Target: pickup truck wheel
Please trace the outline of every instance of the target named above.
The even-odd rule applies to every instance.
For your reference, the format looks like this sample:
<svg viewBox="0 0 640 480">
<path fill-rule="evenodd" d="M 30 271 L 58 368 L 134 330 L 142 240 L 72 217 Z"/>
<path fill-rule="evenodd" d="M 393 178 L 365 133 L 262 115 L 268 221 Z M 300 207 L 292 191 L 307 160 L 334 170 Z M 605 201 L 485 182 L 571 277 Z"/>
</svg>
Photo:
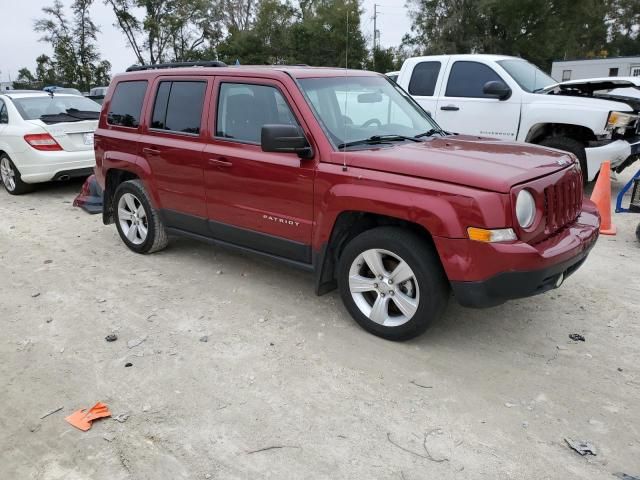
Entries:
<svg viewBox="0 0 640 480">
<path fill-rule="evenodd" d="M 588 173 L 586 159 L 586 154 L 584 145 L 580 142 L 571 138 L 558 136 L 553 137 L 549 137 L 542 140 L 539 144 L 545 146 L 569 152 L 573 154 L 578 158 L 581 170 L 582 170 L 583 184 L 587 185 Z"/>
<path fill-rule="evenodd" d="M 28 192 L 32 190 L 32 185 L 22 182 L 20 173 L 11 160 L 5 153 L 0 156 L 0 178 L 7 192 L 13 195 L 20 195 Z"/>
<path fill-rule="evenodd" d="M 131 180 L 121 183 L 117 188 L 114 196 L 116 225 L 121 238 L 130 249 L 137 253 L 152 253 L 166 247 L 168 240 L 165 227 L 158 213 L 153 207 L 141 180 Z"/>
<path fill-rule="evenodd" d="M 444 312 L 449 298 L 448 285 L 437 256 L 420 237 L 403 229 L 394 227 L 379 227 L 361 234 L 348 243 L 339 259 L 338 272 L 338 283 L 341 296 L 346 308 L 361 327 L 374 334 L 390 340 L 406 340 L 420 335 Z"/>
</svg>

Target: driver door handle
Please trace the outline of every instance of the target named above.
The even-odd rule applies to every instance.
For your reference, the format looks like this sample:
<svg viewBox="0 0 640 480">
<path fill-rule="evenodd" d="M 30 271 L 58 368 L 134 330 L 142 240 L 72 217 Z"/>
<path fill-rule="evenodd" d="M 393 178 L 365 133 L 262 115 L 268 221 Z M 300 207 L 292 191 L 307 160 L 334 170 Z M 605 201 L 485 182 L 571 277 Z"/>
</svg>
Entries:
<svg viewBox="0 0 640 480">
<path fill-rule="evenodd" d="M 159 155 L 161 154 L 160 150 L 154 149 L 155 148 L 144 147 L 142 150 L 143 153 L 151 155 Z"/>
<path fill-rule="evenodd" d="M 233 164 L 225 158 L 221 157 L 222 158 L 210 158 L 208 161 L 209 164 L 213 166 L 227 167 L 231 167 Z"/>
<path fill-rule="evenodd" d="M 440 109 L 444 111 L 458 111 L 459 109 L 459 107 L 454 105 L 447 105 L 445 106 L 441 106 Z"/>
</svg>

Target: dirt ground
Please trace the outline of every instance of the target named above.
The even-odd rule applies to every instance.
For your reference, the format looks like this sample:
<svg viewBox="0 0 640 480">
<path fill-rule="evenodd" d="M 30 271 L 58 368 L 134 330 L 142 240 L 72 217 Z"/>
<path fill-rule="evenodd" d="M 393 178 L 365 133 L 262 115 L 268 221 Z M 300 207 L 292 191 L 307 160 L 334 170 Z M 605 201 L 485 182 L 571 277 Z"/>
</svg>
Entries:
<svg viewBox="0 0 640 480">
<path fill-rule="evenodd" d="M 391 343 L 365 333 L 351 320 L 336 293 L 316 298 L 310 275 L 271 262 L 176 238 L 166 251 L 146 257 L 129 252 L 119 239 L 115 226 L 103 226 L 100 218 L 71 207 L 80 182 L 44 186 L 28 196 L 12 197 L 0 191 L 0 432 L 0 478 L 9 480 L 230 479 L 607 479 L 617 472 L 640 476 L 640 247 L 634 233 L 640 215 L 615 215 L 618 236 L 601 238 L 584 266 L 557 291 L 486 310 L 465 310 L 452 301 L 444 319 L 421 338 L 405 343 Z M 97 421 L 89 432 L 80 432 L 63 421 L 66 414 L 102 400 L 122 422 L 112 419 Z M 591 442 L 598 455 L 582 457 L 568 447 L 564 438 Z M 585 342 L 570 341 L 570 333 L 584 334 Z M 104 341 L 110 332 L 119 335 L 114 343 Z M 616 191 L 629 173 L 613 182 Z M 60 406 L 62 410 L 39 419 Z"/>
</svg>

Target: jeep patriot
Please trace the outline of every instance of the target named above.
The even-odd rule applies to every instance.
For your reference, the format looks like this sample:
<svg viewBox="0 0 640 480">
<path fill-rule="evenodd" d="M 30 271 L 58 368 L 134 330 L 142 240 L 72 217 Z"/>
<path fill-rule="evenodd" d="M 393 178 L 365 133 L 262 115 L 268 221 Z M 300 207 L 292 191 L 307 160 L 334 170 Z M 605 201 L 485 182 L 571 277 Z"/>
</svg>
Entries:
<svg viewBox="0 0 640 480">
<path fill-rule="evenodd" d="M 169 235 L 181 235 L 273 258 L 313 273 L 318 295 L 338 288 L 347 310 L 363 328 L 386 339 L 401 340 L 419 335 L 442 314 L 452 293 L 463 306 L 485 307 L 555 289 L 583 263 L 598 237 L 599 217 L 595 206 L 583 196 L 580 168 L 572 154 L 533 145 L 450 134 L 442 130 L 408 94 L 385 76 L 367 71 L 302 67 L 228 67 L 213 61 L 187 67 L 163 66 L 133 67 L 113 79 L 104 102 L 95 136 L 96 176 L 104 192 L 103 223 L 115 223 L 123 242 L 136 253 L 151 253 L 166 247 Z"/>
</svg>

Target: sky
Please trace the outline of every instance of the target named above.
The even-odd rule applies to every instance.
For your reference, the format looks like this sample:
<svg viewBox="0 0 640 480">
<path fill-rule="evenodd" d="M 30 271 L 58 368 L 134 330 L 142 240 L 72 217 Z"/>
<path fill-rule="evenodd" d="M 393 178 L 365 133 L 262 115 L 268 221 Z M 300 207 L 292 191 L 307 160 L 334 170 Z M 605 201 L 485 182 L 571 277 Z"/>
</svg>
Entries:
<svg viewBox="0 0 640 480">
<path fill-rule="evenodd" d="M 33 31 L 33 21 L 41 16 L 41 7 L 53 4 L 52 0 L 0 0 L 0 8 L 2 23 L 0 30 L 0 81 L 16 80 L 18 70 L 26 65 L 32 72 L 35 68 L 35 58 L 42 53 L 51 54 L 50 45 L 38 41 L 40 34 Z M 405 0 L 362 0 L 364 12 L 361 18 L 362 29 L 371 46 L 373 35 L 373 18 L 374 4 L 378 4 L 378 29 L 380 33 L 380 44 L 384 47 L 399 45 L 403 36 L 410 29 L 410 22 L 404 6 Z M 122 33 L 113 26 L 115 19 L 110 9 L 100 0 L 96 0 L 91 10 L 92 19 L 101 29 L 98 39 L 98 44 L 102 57 L 112 63 L 112 75 L 122 71 L 135 62 L 135 58 Z M 67 6 L 71 0 L 62 0 Z"/>
</svg>

